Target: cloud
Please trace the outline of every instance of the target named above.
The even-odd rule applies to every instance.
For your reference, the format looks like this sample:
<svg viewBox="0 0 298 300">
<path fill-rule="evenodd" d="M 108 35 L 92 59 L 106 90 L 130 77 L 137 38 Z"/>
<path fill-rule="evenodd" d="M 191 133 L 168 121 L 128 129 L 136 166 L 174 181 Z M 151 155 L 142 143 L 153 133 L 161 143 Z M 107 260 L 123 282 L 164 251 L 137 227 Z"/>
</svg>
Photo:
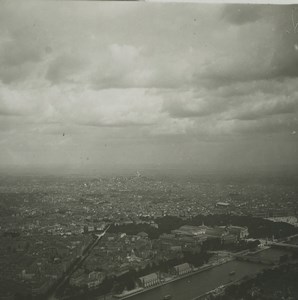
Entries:
<svg viewBox="0 0 298 300">
<path fill-rule="evenodd" d="M 91 126 L 103 128 L 107 128 L 108 127 L 113 128 L 113 127 L 115 128 L 120 127 L 118 128 L 135 127 L 151 126 L 155 123 L 141 122 L 127 120 L 123 120 L 123 121 L 110 122 L 94 121 L 89 121 L 84 123 L 80 123 L 80 125 Z"/>
<path fill-rule="evenodd" d="M 285 32 L 280 38 L 279 43 L 277 43 L 271 63 L 273 68 L 273 77 L 282 78 L 290 77 L 293 78 L 298 78 L 298 71 L 296 67 L 295 67 L 298 63 L 298 52 L 295 47 L 298 37 L 297 39 L 298 34 L 293 32 Z M 286 28 L 290 28 L 289 24 Z"/>
<path fill-rule="evenodd" d="M 15 37 L 15 39 L 9 41 L 3 42 L 0 46 L 0 80 L 4 83 L 11 84 L 9 83 L 18 82 L 30 77 L 30 72 L 34 68 L 35 64 L 42 60 L 42 55 L 39 50 L 35 45 L 30 44 L 30 40 L 24 40 L 23 38 Z"/>
<path fill-rule="evenodd" d="M 182 118 L 205 117 L 214 114 L 218 113 L 226 107 L 227 103 L 214 95 L 208 95 L 204 89 L 201 89 L 197 91 L 177 91 L 169 93 L 164 96 L 163 105 L 163 111 L 169 113 L 170 116 L 176 118 Z"/>
<path fill-rule="evenodd" d="M 165 118 L 163 121 L 149 128 L 149 134 L 152 136 L 172 136 L 176 137 L 183 136 L 187 136 L 190 131 L 195 127 L 195 123 L 193 120 L 189 119 L 180 119 L 170 118 L 172 119 Z"/>
<path fill-rule="evenodd" d="M 97 89 L 112 88 L 121 88 L 142 87 L 146 81 L 146 71 L 142 67 L 142 63 L 140 53 L 140 49 L 130 45 L 123 44 L 123 45 L 116 44 L 112 44 L 102 50 L 101 56 L 97 65 L 97 69 L 92 76 L 93 87 Z M 147 76 L 151 74 L 147 74 Z"/>
<path fill-rule="evenodd" d="M 21 89 L 12 90 L 4 86 L 1 90 L 0 99 L 0 110 L 8 114 L 20 114 L 30 117 L 31 123 L 48 124 L 56 124 L 60 123 L 96 126 L 101 127 L 125 127 L 148 126 L 157 122 L 159 118 L 159 112 L 161 108 L 161 100 L 159 96 L 147 94 L 145 89 L 116 89 L 94 90 L 86 88 L 82 89 L 76 89 L 76 84 L 72 84 L 73 88 L 54 85 L 41 87 L 33 92 L 29 90 L 25 92 Z"/>
<path fill-rule="evenodd" d="M 298 51 L 294 50 L 297 42 L 297 34 L 294 30 L 291 18 L 292 12 L 296 10 L 297 6 L 247 5 L 229 5 L 224 6 L 222 13 L 224 19 L 235 25 L 246 25 L 244 26 L 228 26 L 223 23 L 222 25 L 225 30 L 224 35 L 220 30 L 218 35 L 213 41 L 219 47 L 214 50 L 212 56 L 206 58 L 198 71 L 195 71 L 193 77 L 195 82 L 211 89 L 233 84 L 236 82 L 247 82 L 259 80 L 283 79 L 289 77 L 296 78 L 298 74 L 297 70 L 294 66 L 298 63 Z"/>
<path fill-rule="evenodd" d="M 66 82 L 75 80 L 77 74 L 81 71 L 84 66 L 83 59 L 79 58 L 78 56 L 67 54 L 62 54 L 57 57 L 51 62 L 49 64 L 45 77 L 48 80 L 53 84 L 65 83 Z"/>
<path fill-rule="evenodd" d="M 231 5 L 226 5 L 222 13 L 222 18 L 228 22 L 232 24 L 239 25 L 247 24 L 248 23 L 252 23 L 258 20 L 262 17 L 263 6 L 262 5 L 240 4 L 241 5 L 229 4 Z"/>
<path fill-rule="evenodd" d="M 256 120 L 265 118 L 276 115 L 289 114 L 294 114 L 298 112 L 298 100 L 278 99 L 274 99 L 273 101 L 271 100 L 252 102 L 242 106 L 235 114 L 234 119 L 243 120 Z"/>
<path fill-rule="evenodd" d="M 190 77 L 188 63 L 182 60 L 169 61 L 169 57 L 165 54 L 161 55 L 159 54 L 155 57 L 151 57 L 149 52 L 144 50 L 141 48 L 125 44 L 121 45 L 117 44 L 112 44 L 104 49 L 101 49 L 101 55 L 96 66 L 96 70 L 91 77 L 93 89 L 124 88 L 174 88 L 183 86 L 186 83 L 190 81 Z"/>
<path fill-rule="evenodd" d="M 163 95 L 163 102 L 162 111 L 172 117 L 170 118 L 192 120 L 192 124 L 186 132 L 190 135 L 215 136 L 219 138 L 223 135 L 228 135 L 232 136 L 240 132 L 244 135 L 256 131 L 256 134 L 274 131 L 287 133 L 289 120 L 298 118 L 298 95 L 295 86 L 296 79 L 289 78 L 283 81 L 267 81 L 263 80 L 252 82 L 242 82 L 212 90 L 201 88 L 191 91 L 169 91 Z M 295 121 L 291 121 L 292 126 L 296 125 Z"/>
<path fill-rule="evenodd" d="M 169 7 L 162 4 L 145 5 L 138 3 L 117 4 L 110 2 L 43 2 L 32 2 L 18 5 L 6 1 L 0 4 L 0 139 L 5 140 L 16 161 L 26 160 L 33 152 L 49 162 L 69 160 L 74 163 L 84 153 L 102 160 L 106 159 L 113 162 L 117 158 L 144 161 L 148 159 L 163 161 L 185 159 L 194 162 L 202 155 L 208 157 L 210 151 L 220 160 L 221 150 L 214 150 L 208 143 L 232 152 L 233 147 L 247 139 L 251 141 L 276 134 L 276 141 L 297 130 L 297 46 L 297 34 L 293 32 L 291 21 L 291 7 L 259 5 L 188 5 L 176 4 Z M 101 146 L 107 142 L 116 146 L 113 154 Z M 67 138 L 63 139 L 62 132 L 66 132 Z"/>
<path fill-rule="evenodd" d="M 35 25 L 35 18 L 30 18 L 30 16 L 26 14 L 22 15 L 22 5 L 20 5 L 21 10 L 15 10 L 14 5 L 7 2 L 1 3 L 0 24 L 1 29 L 0 32 L 0 80 L 6 84 L 12 84 L 20 82 L 30 78 L 35 71 L 37 66 L 42 60 L 46 53 L 43 46 L 44 38 L 39 29 Z"/>
<path fill-rule="evenodd" d="M 298 125 L 298 121 L 295 115 L 289 115 L 285 117 L 284 116 L 274 115 L 269 118 L 235 121 L 236 126 L 235 127 L 235 132 L 245 136 L 249 135 L 252 136 L 264 136 L 281 134 L 283 136 L 285 135 L 289 137 L 293 131 L 293 130 L 297 129 Z"/>
<path fill-rule="evenodd" d="M 38 102 L 32 101 L 30 93 L 21 93 L 18 91 L 2 84 L 0 84 L 0 111 L 2 116 L 17 116 L 22 117 L 20 116 L 26 117 L 26 116 L 34 114 L 34 112 L 38 111 L 39 107 Z"/>
</svg>

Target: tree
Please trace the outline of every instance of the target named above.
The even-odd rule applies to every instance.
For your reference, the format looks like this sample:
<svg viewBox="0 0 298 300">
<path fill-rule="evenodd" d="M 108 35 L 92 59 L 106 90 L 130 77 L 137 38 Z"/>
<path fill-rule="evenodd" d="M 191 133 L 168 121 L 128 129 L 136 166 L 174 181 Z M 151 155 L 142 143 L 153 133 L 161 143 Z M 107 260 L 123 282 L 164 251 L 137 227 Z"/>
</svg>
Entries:
<svg viewBox="0 0 298 300">
<path fill-rule="evenodd" d="M 124 288 L 124 287 L 123 283 L 115 282 L 112 288 L 112 293 L 115 294 L 121 294 L 123 292 Z"/>
</svg>

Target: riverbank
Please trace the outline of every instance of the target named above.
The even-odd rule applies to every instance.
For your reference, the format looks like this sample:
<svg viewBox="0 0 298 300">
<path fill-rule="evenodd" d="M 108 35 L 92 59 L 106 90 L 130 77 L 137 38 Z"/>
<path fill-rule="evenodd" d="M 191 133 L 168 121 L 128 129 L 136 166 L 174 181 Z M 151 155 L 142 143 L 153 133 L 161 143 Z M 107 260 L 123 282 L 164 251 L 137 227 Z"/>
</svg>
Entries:
<svg viewBox="0 0 298 300">
<path fill-rule="evenodd" d="M 229 286 L 239 283 L 243 282 L 243 281 L 247 279 L 240 278 L 242 279 L 238 279 L 230 282 L 217 288 L 215 288 L 215 289 L 202 294 L 190 300 L 201 300 L 205 299 L 206 296 L 213 294 L 213 292 L 217 292 L 218 289 L 220 289 L 220 292 L 224 292 L 225 289 Z"/>
<path fill-rule="evenodd" d="M 162 282 L 151 287 L 147 288 L 139 288 L 123 294 L 113 295 L 114 299 L 121 299 L 121 300 L 130 298 L 139 294 L 145 293 L 157 288 L 186 278 L 189 277 L 193 276 L 221 265 L 236 259 L 234 257 L 230 257 L 230 258 L 220 261 L 217 263 L 210 264 L 204 265 L 196 270 L 178 277 L 175 277 L 167 278 Z"/>
<path fill-rule="evenodd" d="M 129 297 L 117 298 L 119 300 L 123 299 L 128 300 L 150 300 L 155 299 L 160 300 L 167 295 L 172 295 L 172 300 L 192 300 L 198 297 L 206 294 L 211 291 L 216 291 L 218 287 L 226 285 L 230 283 L 234 285 L 237 280 L 241 279 L 246 280 L 268 268 L 266 265 L 251 263 L 242 261 L 235 259 L 225 263 L 221 263 L 214 266 L 204 266 L 198 270 L 192 273 L 186 274 L 187 276 L 176 277 L 175 280 L 167 281 L 167 284 L 163 284 L 152 288 L 144 290 L 140 293 L 131 294 Z M 117 299 L 111 296 L 105 300 Z M 104 300 L 104 297 L 99 297 L 95 299 Z M 91 300 L 91 298 L 83 298 L 87 299 Z"/>
</svg>

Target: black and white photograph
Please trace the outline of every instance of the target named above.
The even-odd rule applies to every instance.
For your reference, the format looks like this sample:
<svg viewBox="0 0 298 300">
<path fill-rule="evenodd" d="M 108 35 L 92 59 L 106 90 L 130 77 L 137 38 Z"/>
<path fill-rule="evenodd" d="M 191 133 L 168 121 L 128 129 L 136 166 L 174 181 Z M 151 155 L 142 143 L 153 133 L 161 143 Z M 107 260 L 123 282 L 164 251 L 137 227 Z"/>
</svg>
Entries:
<svg viewBox="0 0 298 300">
<path fill-rule="evenodd" d="M 158 1 L 4 1 L 0 2 L 0 300 L 283 300 L 298 300 L 298 4 L 266 3 L 209 3 Z"/>
</svg>

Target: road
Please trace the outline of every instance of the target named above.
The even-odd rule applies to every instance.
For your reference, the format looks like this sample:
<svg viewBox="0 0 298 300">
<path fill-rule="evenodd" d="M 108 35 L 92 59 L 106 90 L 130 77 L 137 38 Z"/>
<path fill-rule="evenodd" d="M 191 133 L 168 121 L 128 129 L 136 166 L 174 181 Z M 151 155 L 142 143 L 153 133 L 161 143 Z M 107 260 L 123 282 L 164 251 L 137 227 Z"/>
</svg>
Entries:
<svg viewBox="0 0 298 300">
<path fill-rule="evenodd" d="M 110 225 L 106 227 L 106 229 L 100 234 L 96 234 L 97 238 L 87 247 L 84 254 L 79 257 L 79 258 L 67 271 L 59 280 L 58 284 L 47 298 L 47 300 L 57 299 L 57 295 L 58 293 L 63 287 L 69 279 L 71 276 L 81 265 L 87 258 L 90 254 L 94 247 L 98 244 L 100 240 L 106 233 L 110 226 Z"/>
</svg>

